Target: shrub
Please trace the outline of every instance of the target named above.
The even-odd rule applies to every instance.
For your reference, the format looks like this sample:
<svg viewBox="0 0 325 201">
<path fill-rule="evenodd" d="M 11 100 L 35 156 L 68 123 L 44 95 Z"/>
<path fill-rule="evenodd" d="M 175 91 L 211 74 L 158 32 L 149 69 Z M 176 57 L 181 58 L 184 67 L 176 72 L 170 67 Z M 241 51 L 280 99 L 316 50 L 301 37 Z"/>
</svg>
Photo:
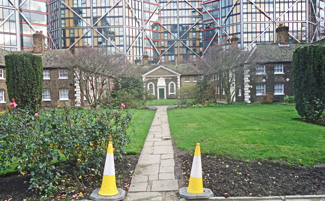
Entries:
<svg viewBox="0 0 325 201">
<path fill-rule="evenodd" d="M 30 53 L 25 53 L 21 54 L 11 54 L 5 56 L 6 76 L 6 83 L 8 91 L 9 98 L 11 101 L 13 97 L 20 108 L 27 108 L 36 111 L 40 108 L 42 98 L 43 84 L 43 71 L 42 60 L 40 56 L 33 55 Z"/>
<path fill-rule="evenodd" d="M 10 164 L 17 161 L 19 164 L 18 171 L 22 173 L 31 173 L 31 181 L 30 189 L 51 194 L 58 192 L 66 191 L 67 194 L 76 188 L 72 186 L 82 186 L 83 182 L 87 182 L 87 178 L 101 175 L 107 147 L 109 140 L 112 140 L 115 148 L 114 156 L 117 158 L 121 157 L 125 152 L 125 147 L 129 141 L 129 137 L 127 133 L 131 120 L 131 116 L 129 112 L 116 110 L 89 110 L 85 111 L 67 108 L 62 111 L 54 110 L 41 112 L 38 117 L 26 110 L 15 109 L 5 114 L 0 116 L 0 148 L 1 152 L 0 165 L 1 169 L 7 169 Z M 68 161 L 62 164 L 53 164 L 54 161 L 59 162 Z"/>
<path fill-rule="evenodd" d="M 260 102 L 263 104 L 272 104 L 273 102 L 273 95 L 270 93 L 265 93 L 267 94 L 263 95 Z"/>
<path fill-rule="evenodd" d="M 124 103 L 125 104 L 127 108 L 138 108 L 142 107 L 145 103 L 146 99 L 148 96 L 146 92 L 143 88 L 144 85 L 142 79 L 139 77 L 122 77 L 120 78 L 115 80 L 114 86 L 115 86 L 113 90 L 112 91 L 111 97 L 113 98 L 115 107 L 119 107 L 120 103 Z"/>
<path fill-rule="evenodd" d="M 212 102 L 214 102 L 214 98 L 215 90 L 213 86 L 211 86 L 207 77 L 204 77 L 202 80 L 198 81 L 195 87 L 195 99 L 197 103 L 203 104 L 207 103 L 208 104 Z"/>
<path fill-rule="evenodd" d="M 293 96 L 287 96 L 287 94 L 284 98 L 284 100 L 285 102 L 290 104 L 295 103 L 295 99 L 294 101 L 295 97 Z"/>
<path fill-rule="evenodd" d="M 322 114 L 325 109 L 325 47 L 318 45 L 311 45 L 307 46 L 304 46 L 296 49 L 293 55 L 293 80 L 295 92 L 296 109 L 299 115 L 307 119 L 307 121 L 314 121 L 321 118 Z"/>
</svg>

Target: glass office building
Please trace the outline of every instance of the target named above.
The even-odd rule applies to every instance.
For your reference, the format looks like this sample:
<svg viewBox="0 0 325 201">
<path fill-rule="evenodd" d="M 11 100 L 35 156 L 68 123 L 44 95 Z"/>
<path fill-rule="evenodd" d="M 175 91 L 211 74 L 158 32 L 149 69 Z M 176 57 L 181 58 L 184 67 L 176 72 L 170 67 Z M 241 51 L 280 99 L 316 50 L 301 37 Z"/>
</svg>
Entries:
<svg viewBox="0 0 325 201">
<path fill-rule="evenodd" d="M 50 39 L 49 34 L 48 9 L 48 1 L 44 0 L 0 0 L 0 48 L 12 51 L 28 50 L 32 50 L 32 35 L 37 31 L 42 31 L 46 38 L 45 43 L 45 48 L 47 48 L 49 39 Z"/>
</svg>

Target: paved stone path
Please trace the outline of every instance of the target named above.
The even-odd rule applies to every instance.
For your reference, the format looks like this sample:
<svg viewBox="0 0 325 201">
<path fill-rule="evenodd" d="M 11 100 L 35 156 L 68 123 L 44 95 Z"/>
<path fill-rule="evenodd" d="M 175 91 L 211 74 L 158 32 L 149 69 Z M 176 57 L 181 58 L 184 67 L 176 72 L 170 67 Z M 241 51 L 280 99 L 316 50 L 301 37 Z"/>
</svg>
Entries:
<svg viewBox="0 0 325 201">
<path fill-rule="evenodd" d="M 130 201 L 142 200 L 169 201 L 175 201 L 179 200 L 177 196 L 178 188 L 178 182 L 175 178 L 174 166 L 175 168 L 174 154 L 170 132 L 167 113 L 167 106 L 157 106 L 157 110 L 149 131 L 136 168 L 132 179 L 129 191 L 125 200 Z"/>
</svg>

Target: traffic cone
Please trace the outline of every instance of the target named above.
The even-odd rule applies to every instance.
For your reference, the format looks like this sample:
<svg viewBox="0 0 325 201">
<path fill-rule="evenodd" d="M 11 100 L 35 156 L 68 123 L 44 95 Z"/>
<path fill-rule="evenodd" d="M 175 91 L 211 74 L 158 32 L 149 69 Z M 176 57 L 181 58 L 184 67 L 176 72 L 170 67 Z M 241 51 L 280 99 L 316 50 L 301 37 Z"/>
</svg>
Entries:
<svg viewBox="0 0 325 201">
<path fill-rule="evenodd" d="M 99 195 L 104 196 L 113 196 L 118 194 L 119 193 L 116 186 L 115 168 L 114 161 L 113 146 L 111 141 L 110 141 L 108 146 L 106 158 L 105 162 L 103 178 L 101 187 L 98 193 Z"/>
<path fill-rule="evenodd" d="M 187 191 L 189 193 L 197 194 L 202 193 L 204 192 L 203 187 L 202 173 L 201 154 L 200 147 L 200 143 L 197 143 L 196 145 L 192 166 L 190 177 L 189 184 Z"/>
<path fill-rule="evenodd" d="M 209 189 L 207 188 L 203 188 L 202 169 L 201 158 L 200 143 L 197 143 L 196 146 L 193 160 L 192 165 L 189 183 L 188 187 L 184 187 L 179 189 L 180 198 L 181 197 L 183 197 L 187 199 L 207 199 L 213 196 L 213 192 Z"/>
</svg>

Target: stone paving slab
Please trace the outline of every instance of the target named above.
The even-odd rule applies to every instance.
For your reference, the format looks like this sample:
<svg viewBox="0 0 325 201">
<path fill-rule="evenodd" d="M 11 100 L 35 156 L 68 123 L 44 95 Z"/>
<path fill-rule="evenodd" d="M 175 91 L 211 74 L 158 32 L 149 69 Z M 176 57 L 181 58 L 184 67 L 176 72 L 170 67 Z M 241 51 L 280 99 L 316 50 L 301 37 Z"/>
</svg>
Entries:
<svg viewBox="0 0 325 201">
<path fill-rule="evenodd" d="M 178 189 L 178 182 L 175 177 L 174 170 L 175 166 L 173 146 L 170 133 L 167 114 L 167 107 L 165 106 L 158 107 L 150 129 L 149 130 L 148 134 L 132 179 L 129 191 L 125 200 L 129 201 L 138 200 L 147 200 L 178 201 L 179 199 L 177 195 Z"/>
<path fill-rule="evenodd" d="M 153 192 L 159 191 L 157 192 L 162 191 L 177 191 L 178 189 L 178 183 L 176 179 L 172 179 L 174 180 L 158 180 L 154 181 L 153 180 L 152 187 L 151 191 L 155 191 Z"/>
</svg>

